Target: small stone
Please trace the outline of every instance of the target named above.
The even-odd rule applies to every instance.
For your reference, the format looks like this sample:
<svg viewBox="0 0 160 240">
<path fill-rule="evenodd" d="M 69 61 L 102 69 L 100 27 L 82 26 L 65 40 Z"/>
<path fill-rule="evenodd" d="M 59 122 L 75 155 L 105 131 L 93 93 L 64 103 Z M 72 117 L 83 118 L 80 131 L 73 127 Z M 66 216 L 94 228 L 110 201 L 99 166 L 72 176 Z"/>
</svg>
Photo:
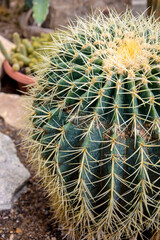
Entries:
<svg viewBox="0 0 160 240">
<path fill-rule="evenodd" d="M 0 211 L 3 210 L 11 209 L 12 205 L 17 200 L 21 193 L 26 191 L 27 190 L 26 183 L 30 176 L 30 174 L 28 170 L 22 164 L 17 156 L 15 145 L 10 137 L 0 132 Z"/>
<path fill-rule="evenodd" d="M 22 230 L 20 228 L 16 228 L 16 233 L 18 234 L 22 233 Z"/>
<path fill-rule="evenodd" d="M 0 116 L 4 119 L 6 123 L 16 128 L 17 129 L 21 129 L 26 125 L 25 120 L 25 115 L 26 115 L 25 111 L 24 102 L 25 102 L 24 97 L 19 95 L 13 94 L 0 93 Z"/>
</svg>

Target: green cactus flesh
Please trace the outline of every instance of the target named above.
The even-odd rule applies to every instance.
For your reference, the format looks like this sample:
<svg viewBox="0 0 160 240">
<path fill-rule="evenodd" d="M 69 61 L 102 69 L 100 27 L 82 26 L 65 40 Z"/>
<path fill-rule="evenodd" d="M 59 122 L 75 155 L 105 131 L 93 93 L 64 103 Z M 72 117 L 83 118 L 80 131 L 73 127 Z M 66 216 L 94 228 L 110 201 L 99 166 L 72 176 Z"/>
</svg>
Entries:
<svg viewBox="0 0 160 240">
<path fill-rule="evenodd" d="M 33 100 L 29 135 L 31 142 L 32 161 L 37 166 L 51 199 L 51 205 L 55 210 L 62 227 L 72 239 L 115 239 L 131 237 L 150 228 L 154 231 L 159 230 L 160 204 L 160 71 L 160 42 L 159 23 L 154 21 L 152 17 L 146 19 L 143 15 L 136 18 L 128 12 L 121 16 L 111 12 L 108 18 L 102 15 L 90 17 L 89 20 L 79 19 L 77 25 L 70 26 L 69 31 L 60 37 L 60 42 L 53 39 L 54 43 L 50 50 L 48 57 L 44 57 L 45 62 L 39 71 L 40 79 L 37 85 L 31 89 L 30 95 Z"/>
</svg>

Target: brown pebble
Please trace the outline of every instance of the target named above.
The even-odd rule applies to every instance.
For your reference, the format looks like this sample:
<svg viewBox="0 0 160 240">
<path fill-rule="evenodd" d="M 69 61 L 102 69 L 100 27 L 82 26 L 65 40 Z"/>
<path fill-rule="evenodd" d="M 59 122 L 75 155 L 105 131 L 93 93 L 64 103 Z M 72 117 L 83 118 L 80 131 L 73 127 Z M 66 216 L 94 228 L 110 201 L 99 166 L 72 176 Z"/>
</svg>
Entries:
<svg viewBox="0 0 160 240">
<path fill-rule="evenodd" d="M 16 233 L 18 234 L 22 233 L 22 230 L 20 228 L 16 228 Z"/>
</svg>

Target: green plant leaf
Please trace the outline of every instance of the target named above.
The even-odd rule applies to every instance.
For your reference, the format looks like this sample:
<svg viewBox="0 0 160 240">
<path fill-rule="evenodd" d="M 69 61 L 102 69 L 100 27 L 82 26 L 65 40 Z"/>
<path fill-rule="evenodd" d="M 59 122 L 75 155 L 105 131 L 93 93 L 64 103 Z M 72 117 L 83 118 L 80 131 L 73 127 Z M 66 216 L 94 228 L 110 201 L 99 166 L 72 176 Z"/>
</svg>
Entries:
<svg viewBox="0 0 160 240">
<path fill-rule="evenodd" d="M 48 13 L 49 3 L 50 0 L 33 0 L 33 15 L 35 22 L 39 25 L 41 25 L 45 20 Z"/>
</svg>

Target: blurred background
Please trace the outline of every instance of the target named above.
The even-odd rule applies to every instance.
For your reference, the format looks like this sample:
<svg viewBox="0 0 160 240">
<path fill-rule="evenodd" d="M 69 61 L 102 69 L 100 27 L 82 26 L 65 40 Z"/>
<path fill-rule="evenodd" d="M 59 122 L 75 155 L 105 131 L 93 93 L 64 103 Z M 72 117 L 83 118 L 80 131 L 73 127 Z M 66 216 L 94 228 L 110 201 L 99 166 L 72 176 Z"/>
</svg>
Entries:
<svg viewBox="0 0 160 240">
<path fill-rule="evenodd" d="M 46 16 L 47 16 L 46 20 L 41 24 L 42 27 L 51 29 L 60 28 L 62 25 L 65 26 L 68 24 L 68 19 L 74 20 L 76 16 L 80 16 L 85 17 L 89 13 L 98 9 L 101 9 L 106 15 L 109 9 L 115 9 L 119 12 L 125 11 L 126 7 L 133 8 L 134 14 L 142 12 L 151 4 L 158 5 L 158 1 L 152 0 L 154 1 L 140 0 L 57 0 L 49 0 L 45 3 L 50 7 L 48 7 Z M 12 33 L 16 31 L 20 33 L 23 36 L 28 37 L 34 34 L 40 33 L 34 28 L 29 27 L 29 25 L 35 26 L 37 24 L 33 20 L 33 15 L 30 10 L 33 6 L 33 0 L 0 0 L 0 35 L 12 40 Z M 45 0 L 41 2 L 43 2 L 44 4 Z M 39 1 L 40 5 L 41 0 Z"/>
</svg>

